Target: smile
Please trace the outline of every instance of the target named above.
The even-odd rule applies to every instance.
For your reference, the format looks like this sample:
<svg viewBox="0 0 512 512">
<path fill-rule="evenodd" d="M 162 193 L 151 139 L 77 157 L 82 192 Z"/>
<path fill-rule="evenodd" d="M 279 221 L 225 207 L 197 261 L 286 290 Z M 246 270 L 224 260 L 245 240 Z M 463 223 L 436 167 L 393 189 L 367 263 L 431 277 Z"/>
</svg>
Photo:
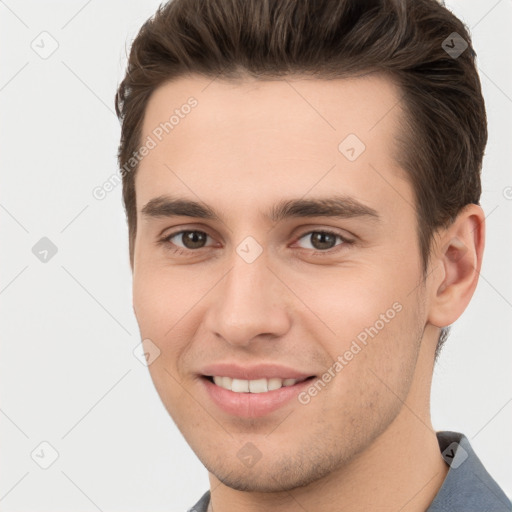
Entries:
<svg viewBox="0 0 512 512">
<path fill-rule="evenodd" d="M 302 377 L 298 379 L 273 377 L 267 378 L 244 379 L 221 376 L 211 376 L 203 375 L 200 381 L 209 400 L 219 409 L 229 416 L 243 418 L 257 418 L 266 416 L 286 406 L 298 405 L 297 396 L 309 386 L 311 380 L 316 377 Z"/>
<path fill-rule="evenodd" d="M 226 376 L 214 376 L 209 378 L 211 378 L 215 385 L 227 390 L 237 393 L 265 393 L 271 391 L 277 390 L 283 387 L 287 387 L 292 386 L 307 379 L 275 378 L 261 378 L 249 380 L 234 378 Z"/>
</svg>

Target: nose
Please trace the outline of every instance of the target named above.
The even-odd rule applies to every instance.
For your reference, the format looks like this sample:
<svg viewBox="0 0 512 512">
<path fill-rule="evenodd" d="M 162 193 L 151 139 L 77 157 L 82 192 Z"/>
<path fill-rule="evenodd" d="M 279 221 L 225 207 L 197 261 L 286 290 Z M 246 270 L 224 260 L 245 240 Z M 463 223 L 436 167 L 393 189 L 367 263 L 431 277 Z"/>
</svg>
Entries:
<svg viewBox="0 0 512 512">
<path fill-rule="evenodd" d="M 254 261 L 248 263 L 235 252 L 232 259 L 230 269 L 215 289 L 205 323 L 209 332 L 234 346 L 245 347 L 253 343 L 258 339 L 274 339 L 283 336 L 290 327 L 291 298 L 287 289 L 269 266 L 264 252 Z"/>
</svg>

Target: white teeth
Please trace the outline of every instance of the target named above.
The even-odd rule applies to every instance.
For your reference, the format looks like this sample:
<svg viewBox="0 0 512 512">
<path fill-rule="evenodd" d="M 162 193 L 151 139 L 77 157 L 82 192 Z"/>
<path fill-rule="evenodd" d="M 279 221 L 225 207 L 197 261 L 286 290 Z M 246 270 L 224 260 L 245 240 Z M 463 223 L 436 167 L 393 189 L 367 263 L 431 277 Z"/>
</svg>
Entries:
<svg viewBox="0 0 512 512">
<path fill-rule="evenodd" d="M 237 379 L 233 379 L 232 382 L 231 390 L 235 392 L 249 392 L 249 381 L 247 380 Z"/>
<path fill-rule="evenodd" d="M 233 379 L 229 377 L 221 377 L 222 381 L 221 384 L 217 384 L 226 389 L 231 389 L 232 387 L 232 381 Z"/>
<path fill-rule="evenodd" d="M 290 379 L 272 378 L 268 379 L 264 378 L 252 380 L 248 380 L 219 376 L 214 376 L 213 379 L 214 383 L 218 386 L 231 391 L 236 392 L 264 393 L 265 392 L 279 389 L 282 387 L 292 386 L 299 381 L 296 379 Z"/>
<path fill-rule="evenodd" d="M 267 379 L 264 378 L 260 379 L 247 381 L 249 382 L 249 391 L 252 393 L 258 393 L 267 392 L 268 390 L 268 386 Z"/>
<path fill-rule="evenodd" d="M 278 378 L 272 378 L 268 379 L 268 389 L 269 391 L 281 388 L 282 386 L 282 379 Z"/>
</svg>

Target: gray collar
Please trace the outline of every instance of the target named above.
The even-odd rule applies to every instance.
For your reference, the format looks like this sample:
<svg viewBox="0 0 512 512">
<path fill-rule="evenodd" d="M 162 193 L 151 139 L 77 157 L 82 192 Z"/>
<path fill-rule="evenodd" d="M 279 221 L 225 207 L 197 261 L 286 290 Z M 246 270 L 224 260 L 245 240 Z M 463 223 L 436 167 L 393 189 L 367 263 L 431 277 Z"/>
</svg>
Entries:
<svg viewBox="0 0 512 512">
<path fill-rule="evenodd" d="M 512 512 L 512 505 L 510 501 L 495 481 L 486 470 L 465 436 L 460 433 L 448 431 L 437 432 L 438 441 L 443 458 L 450 467 L 444 482 L 427 511 L 428 512 L 480 512 L 484 511 L 503 512 Z"/>
</svg>

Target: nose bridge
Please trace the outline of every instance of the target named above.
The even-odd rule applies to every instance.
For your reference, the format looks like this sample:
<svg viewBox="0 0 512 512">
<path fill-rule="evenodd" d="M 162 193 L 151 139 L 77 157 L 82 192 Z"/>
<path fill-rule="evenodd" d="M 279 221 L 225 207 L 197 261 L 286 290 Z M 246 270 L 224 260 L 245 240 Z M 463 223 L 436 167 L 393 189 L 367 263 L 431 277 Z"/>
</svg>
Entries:
<svg viewBox="0 0 512 512">
<path fill-rule="evenodd" d="M 222 336 L 228 343 L 243 345 L 247 344 L 255 337 L 262 334 L 280 336 L 287 327 L 288 321 L 285 305 L 281 303 L 279 289 L 280 284 L 268 267 L 268 259 L 266 253 L 262 250 L 256 255 L 256 247 L 252 241 L 241 242 L 234 252 L 230 261 L 230 269 L 214 297 L 213 312 L 210 318 L 210 329 L 216 334 Z"/>
<path fill-rule="evenodd" d="M 269 280 L 270 273 L 267 267 L 267 260 L 266 255 L 262 254 L 253 260 L 249 260 L 245 259 L 244 255 L 240 255 L 242 244 L 233 256 L 231 270 L 227 277 L 226 288 L 226 299 L 231 299 L 240 306 L 246 304 L 250 306 L 251 301 L 257 302 L 262 300 L 267 294 L 272 286 Z M 251 254 L 249 250 L 247 254 Z"/>
</svg>

